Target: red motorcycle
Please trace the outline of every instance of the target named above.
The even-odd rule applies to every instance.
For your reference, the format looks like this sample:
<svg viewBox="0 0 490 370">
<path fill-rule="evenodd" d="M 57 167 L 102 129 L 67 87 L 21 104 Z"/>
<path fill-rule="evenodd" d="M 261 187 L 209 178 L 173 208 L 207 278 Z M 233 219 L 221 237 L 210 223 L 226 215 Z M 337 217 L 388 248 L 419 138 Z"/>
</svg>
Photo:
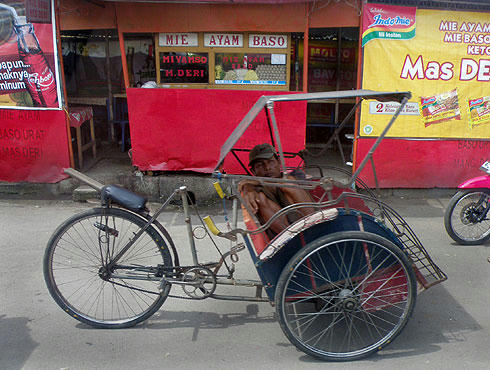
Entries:
<svg viewBox="0 0 490 370">
<path fill-rule="evenodd" d="M 466 245 L 474 245 L 481 244 L 490 239 L 490 161 L 487 161 L 479 168 L 487 174 L 467 180 L 458 186 L 459 190 L 451 199 L 446 210 L 444 218 L 444 222 L 446 230 L 450 237 L 459 244 Z"/>
</svg>

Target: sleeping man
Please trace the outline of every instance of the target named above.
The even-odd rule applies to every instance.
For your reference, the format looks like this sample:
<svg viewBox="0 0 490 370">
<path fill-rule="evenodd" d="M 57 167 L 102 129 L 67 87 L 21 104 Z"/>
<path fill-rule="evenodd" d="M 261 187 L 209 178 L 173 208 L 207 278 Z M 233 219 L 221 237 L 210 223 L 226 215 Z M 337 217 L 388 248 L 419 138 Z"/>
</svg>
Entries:
<svg viewBox="0 0 490 370">
<path fill-rule="evenodd" d="M 276 212 L 285 207 L 296 203 L 313 202 L 309 193 L 303 189 L 288 187 L 269 186 L 261 185 L 258 181 L 250 180 L 242 180 L 239 185 L 239 190 L 246 205 L 257 217 L 261 224 L 266 223 Z M 249 154 L 249 168 L 254 176 L 276 178 L 295 179 L 293 176 L 282 173 L 279 157 L 274 147 L 269 144 L 259 144 L 254 147 Z M 304 207 L 277 218 L 271 225 L 267 232 L 268 236 L 272 238 L 288 226 L 308 214 L 312 213 L 314 209 L 310 207 Z"/>
</svg>

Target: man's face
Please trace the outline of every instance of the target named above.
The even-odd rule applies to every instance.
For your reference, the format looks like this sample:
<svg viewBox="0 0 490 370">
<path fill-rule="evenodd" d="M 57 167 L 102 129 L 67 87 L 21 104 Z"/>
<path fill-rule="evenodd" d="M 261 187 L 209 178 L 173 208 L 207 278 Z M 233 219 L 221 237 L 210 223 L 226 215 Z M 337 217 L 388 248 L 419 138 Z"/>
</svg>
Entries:
<svg viewBox="0 0 490 370">
<path fill-rule="evenodd" d="M 254 174 L 259 177 L 266 177 L 281 178 L 281 167 L 278 159 L 274 156 L 268 159 L 261 159 L 257 160 L 253 163 L 252 170 Z"/>
</svg>

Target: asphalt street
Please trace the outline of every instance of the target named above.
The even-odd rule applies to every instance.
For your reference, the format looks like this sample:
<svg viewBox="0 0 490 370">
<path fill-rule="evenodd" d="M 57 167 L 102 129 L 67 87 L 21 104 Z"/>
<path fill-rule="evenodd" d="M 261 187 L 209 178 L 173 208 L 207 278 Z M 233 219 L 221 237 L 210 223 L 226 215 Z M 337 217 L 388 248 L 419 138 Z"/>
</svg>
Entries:
<svg viewBox="0 0 490 370">
<path fill-rule="evenodd" d="M 89 203 L 75 203 L 69 200 L 0 199 L 0 369 L 215 369 L 314 369 L 327 367 L 337 369 L 488 369 L 490 365 L 490 290 L 487 285 L 490 281 L 490 244 L 470 247 L 457 245 L 446 235 L 443 224 L 443 211 L 450 199 L 389 197 L 386 201 L 408 221 L 436 263 L 449 276 L 448 280 L 420 294 L 412 317 L 402 333 L 387 347 L 371 357 L 355 362 L 325 364 L 298 351 L 284 336 L 276 319 L 274 307 L 267 303 L 229 302 L 208 299 L 200 301 L 169 299 L 155 315 L 134 328 L 113 330 L 94 329 L 75 320 L 60 309 L 49 294 L 43 278 L 42 259 L 48 239 L 59 224 L 73 214 L 93 206 Z M 181 260 L 191 263 L 185 228 L 181 215 L 173 208 L 159 218 L 169 230 L 178 247 Z M 236 277 L 258 279 L 257 274 L 246 251 L 240 253 Z M 205 260 L 212 257 L 212 246 L 198 243 L 198 254 Z M 220 227 L 224 227 L 223 213 L 218 209 L 210 208 L 201 212 L 213 214 Z"/>
</svg>

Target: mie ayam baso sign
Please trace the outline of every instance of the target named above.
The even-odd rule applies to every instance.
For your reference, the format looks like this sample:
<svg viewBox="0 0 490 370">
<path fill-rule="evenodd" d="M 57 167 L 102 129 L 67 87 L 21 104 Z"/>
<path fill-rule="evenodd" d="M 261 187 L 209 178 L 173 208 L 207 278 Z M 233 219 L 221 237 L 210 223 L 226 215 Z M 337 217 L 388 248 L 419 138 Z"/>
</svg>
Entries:
<svg viewBox="0 0 490 370">
<path fill-rule="evenodd" d="M 490 88 L 490 24 L 486 13 L 429 10 L 376 4 L 369 4 L 363 17 L 363 34 L 364 56 L 363 88 L 367 89 L 391 91 L 412 91 L 412 96 L 410 113 L 404 111 L 387 134 L 392 137 L 449 138 L 487 138 L 490 127 Z M 363 136 L 378 136 L 390 118 L 389 115 L 379 115 L 364 102 L 359 132 Z M 413 104 L 418 104 L 419 114 L 414 114 Z"/>
</svg>

